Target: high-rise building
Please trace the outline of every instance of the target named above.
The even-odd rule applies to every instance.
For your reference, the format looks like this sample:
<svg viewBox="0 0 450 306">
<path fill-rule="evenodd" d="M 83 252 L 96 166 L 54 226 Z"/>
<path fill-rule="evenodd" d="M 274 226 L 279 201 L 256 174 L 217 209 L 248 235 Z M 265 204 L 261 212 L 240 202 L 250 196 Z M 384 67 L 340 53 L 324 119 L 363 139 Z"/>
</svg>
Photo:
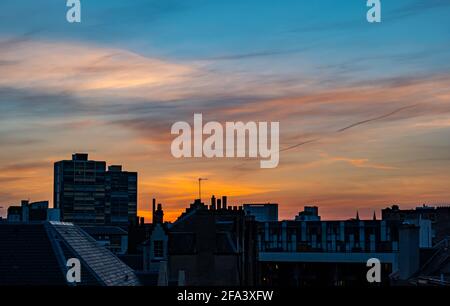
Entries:
<svg viewBox="0 0 450 306">
<path fill-rule="evenodd" d="M 122 171 L 122 166 L 118 165 L 109 166 L 106 175 L 105 184 L 106 182 L 106 206 L 105 213 L 106 223 L 125 226 L 135 221 L 137 214 L 137 172 L 132 172 Z"/>
<path fill-rule="evenodd" d="M 75 223 L 81 225 L 101 225 L 105 224 L 126 225 L 136 219 L 137 209 L 137 173 L 122 171 L 122 166 L 111 166 L 106 172 L 106 161 L 100 161 L 88 160 L 88 154 L 77 153 L 72 155 L 72 160 L 65 160 L 54 163 L 54 207 L 60 209 L 62 221 Z"/>
<path fill-rule="evenodd" d="M 65 160 L 54 163 L 54 207 L 60 209 L 61 217 L 62 221 L 71 222 L 82 225 L 87 224 L 105 224 L 105 188 L 106 161 L 98 161 L 88 160 L 88 154 L 83 154 L 77 153 L 72 155 L 72 160 Z"/>
</svg>

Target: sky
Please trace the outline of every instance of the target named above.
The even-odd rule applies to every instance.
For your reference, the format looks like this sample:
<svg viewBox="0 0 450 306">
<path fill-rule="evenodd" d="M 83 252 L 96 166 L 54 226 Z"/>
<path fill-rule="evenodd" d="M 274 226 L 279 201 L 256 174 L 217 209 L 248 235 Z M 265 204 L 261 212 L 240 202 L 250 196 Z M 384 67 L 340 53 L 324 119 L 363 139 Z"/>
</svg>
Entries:
<svg viewBox="0 0 450 306">
<path fill-rule="evenodd" d="M 82 0 L 82 23 L 67 23 L 64 0 L 1 0 L 0 6 L 0 187 L 0 214 L 5 215 L 7 206 L 16 205 L 23 199 L 53 201 L 53 162 L 70 158 L 73 152 L 87 152 L 93 160 L 106 160 L 108 164 L 122 164 L 124 169 L 139 172 L 139 215 L 150 218 L 151 200 L 154 196 L 163 204 L 166 220 L 174 220 L 197 196 L 197 177 L 209 178 L 203 184 L 203 197 L 228 195 L 230 204 L 275 202 L 279 204 L 280 219 L 291 219 L 306 205 L 316 205 L 324 219 L 352 218 L 358 209 L 361 218 L 370 218 L 374 212 L 396 203 L 406 207 L 450 204 L 450 0 L 382 0 L 382 23 L 371 24 L 366 21 L 367 8 L 363 0 L 274 1 L 264 0 L 172 0 L 156 1 Z M 280 121 L 280 163 L 276 169 L 260 169 L 257 159 L 175 159 L 170 152 L 172 124 L 178 121 L 193 122 L 193 113 L 202 113 L 204 121 Z"/>
</svg>

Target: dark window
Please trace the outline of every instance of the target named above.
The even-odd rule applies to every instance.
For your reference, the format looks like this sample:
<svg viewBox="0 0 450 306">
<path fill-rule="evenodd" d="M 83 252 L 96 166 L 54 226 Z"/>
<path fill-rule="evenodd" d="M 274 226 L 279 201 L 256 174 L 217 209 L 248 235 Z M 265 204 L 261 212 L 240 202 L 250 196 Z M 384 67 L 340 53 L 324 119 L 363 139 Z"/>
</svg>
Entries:
<svg viewBox="0 0 450 306">
<path fill-rule="evenodd" d="M 153 242 L 154 256 L 156 258 L 160 258 L 164 257 L 163 241 L 161 240 L 156 240 Z"/>
</svg>

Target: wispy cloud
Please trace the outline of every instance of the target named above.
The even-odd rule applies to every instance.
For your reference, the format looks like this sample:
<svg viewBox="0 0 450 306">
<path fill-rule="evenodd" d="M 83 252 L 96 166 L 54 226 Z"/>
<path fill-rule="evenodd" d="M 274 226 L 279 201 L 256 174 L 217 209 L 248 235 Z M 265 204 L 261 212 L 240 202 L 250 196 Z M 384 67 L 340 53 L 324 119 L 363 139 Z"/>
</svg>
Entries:
<svg viewBox="0 0 450 306">
<path fill-rule="evenodd" d="M 8 173 L 14 173 L 16 174 L 21 173 L 34 172 L 41 169 L 49 167 L 52 163 L 45 161 L 39 161 L 35 162 L 25 162 L 13 164 L 6 165 L 1 167 L 0 170 L 3 174 Z"/>
<path fill-rule="evenodd" d="M 390 16 L 396 18 L 408 17 L 416 14 L 420 14 L 433 9 L 439 9 L 450 6 L 450 2 L 446 0 L 416 0 L 411 3 L 405 5 L 395 10 L 393 10 Z"/>
<path fill-rule="evenodd" d="M 153 58 L 144 57 L 128 51 L 105 48 L 82 44 L 36 41 L 20 41 L 13 44 L 20 44 L 14 48 L 4 48 L 0 46 L 0 54 L 1 58 L 14 64 L 0 66 L 0 74 L 5 77 L 0 78 L 0 86 L 6 87 L 48 89 L 61 91 L 65 90 L 80 93 L 92 91 L 112 91 L 117 92 L 123 89 L 145 87 L 149 90 L 153 87 L 181 82 L 184 76 L 192 72 L 192 67 L 180 65 Z"/>
<path fill-rule="evenodd" d="M 391 170 L 398 169 L 395 167 L 377 163 L 373 163 L 368 160 L 370 159 L 364 158 L 360 158 L 358 159 L 343 157 L 330 156 L 324 153 L 320 155 L 323 157 L 325 163 L 340 162 L 344 162 L 348 164 L 357 168 L 366 168 L 384 170 Z"/>
<path fill-rule="evenodd" d="M 92 158 L 125 165 L 126 169 L 140 171 L 140 209 L 148 209 L 151 195 L 155 194 L 167 206 L 166 215 L 174 217 L 197 193 L 196 177 L 206 175 L 211 179 L 205 186 L 205 194 L 228 193 L 237 201 L 278 201 L 285 212 L 296 213 L 299 206 L 309 202 L 322 206 L 325 212 L 336 215 L 342 210 L 365 209 L 395 200 L 404 203 L 427 198 L 436 200 L 448 198 L 448 163 L 447 119 L 450 113 L 450 83 L 446 37 L 447 21 L 428 16 L 440 17 L 448 8 L 448 1 L 398 1 L 384 5 L 382 25 L 368 25 L 365 20 L 366 4 L 332 3 L 325 14 L 322 7 L 291 2 L 280 5 L 258 1 L 227 4 L 220 2 L 152 1 L 141 0 L 130 2 L 91 3 L 88 18 L 79 26 L 68 25 L 65 21 L 38 17 L 50 13 L 58 15 L 52 1 L 30 3 L 2 2 L 0 26 L 0 145 L 5 149 L 0 152 L 0 181 L 5 191 L 0 196 L 2 202 L 28 197 L 52 199 L 52 161 L 70 157 L 70 153 L 78 150 L 89 151 Z M 279 168 L 262 172 L 254 160 L 175 160 L 170 154 L 170 125 L 176 121 L 189 121 L 198 112 L 203 113 L 205 121 L 279 121 L 281 126 L 281 159 Z M 412 16 L 428 25 L 439 24 L 431 29 L 422 26 L 413 36 L 404 34 L 415 27 Z M 39 24 L 46 30 L 32 31 Z M 23 11 L 19 22 L 16 13 Z M 418 160 L 411 166 L 407 161 Z"/>
</svg>

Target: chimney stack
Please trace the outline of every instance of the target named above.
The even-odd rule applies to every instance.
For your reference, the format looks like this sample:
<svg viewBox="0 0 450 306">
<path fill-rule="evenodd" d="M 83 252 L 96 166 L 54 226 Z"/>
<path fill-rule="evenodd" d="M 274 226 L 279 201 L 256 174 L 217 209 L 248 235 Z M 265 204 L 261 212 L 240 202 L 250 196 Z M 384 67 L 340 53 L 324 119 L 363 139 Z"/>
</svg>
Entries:
<svg viewBox="0 0 450 306">
<path fill-rule="evenodd" d="M 222 205 L 223 209 L 227 209 L 227 196 L 222 196 Z"/>
<path fill-rule="evenodd" d="M 221 199 L 217 199 L 217 208 L 219 211 L 222 207 L 221 203 Z"/>
<path fill-rule="evenodd" d="M 160 204 L 157 205 L 157 210 L 155 211 L 154 224 L 159 223 L 163 224 L 163 218 L 164 214 L 162 209 L 162 205 Z"/>
<path fill-rule="evenodd" d="M 29 200 L 23 200 L 21 201 L 22 213 L 22 222 L 29 222 Z"/>
<path fill-rule="evenodd" d="M 216 199 L 214 195 L 213 195 L 211 199 L 211 209 L 214 210 L 216 209 Z"/>
<path fill-rule="evenodd" d="M 156 205 L 156 200 L 157 199 L 153 198 L 152 203 L 152 223 L 155 223 L 155 219 Z"/>
</svg>

